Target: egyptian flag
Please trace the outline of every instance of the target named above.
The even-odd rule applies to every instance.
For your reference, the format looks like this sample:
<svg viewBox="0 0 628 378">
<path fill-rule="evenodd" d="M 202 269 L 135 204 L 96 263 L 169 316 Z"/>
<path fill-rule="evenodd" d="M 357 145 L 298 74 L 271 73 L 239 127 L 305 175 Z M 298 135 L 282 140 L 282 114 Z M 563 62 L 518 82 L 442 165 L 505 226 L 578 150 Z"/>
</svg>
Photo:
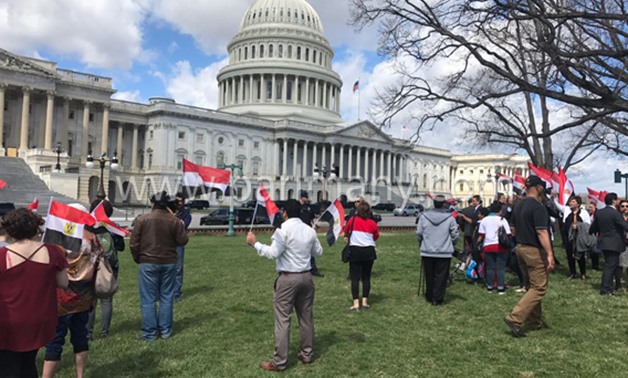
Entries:
<svg viewBox="0 0 628 378">
<path fill-rule="evenodd" d="M 95 219 L 88 213 L 56 201 L 52 201 L 45 225 L 45 233 L 43 238 L 43 242 L 51 243 L 61 245 L 67 249 L 74 252 L 79 252 L 82 242 L 84 226 L 91 226 L 95 224 Z"/>
<path fill-rule="evenodd" d="M 339 199 L 336 199 L 326 210 L 324 214 L 321 215 L 321 220 L 324 220 L 328 222 L 330 226 L 327 233 L 326 238 L 329 246 L 333 246 L 337 240 L 340 234 L 344 228 L 345 222 L 345 213 L 342 204 Z"/>
<path fill-rule="evenodd" d="M 231 172 L 227 170 L 207 167 L 194 164 L 183 158 L 183 186 L 192 187 L 197 187 L 216 188 L 225 193 L 230 181 Z"/>
<path fill-rule="evenodd" d="M 605 200 L 605 196 L 609 193 L 606 191 L 596 191 L 590 188 L 587 188 L 588 194 L 589 192 L 588 198 L 594 202 L 596 203 L 596 208 L 599 209 L 606 207 Z"/>
<path fill-rule="evenodd" d="M 27 207 L 27 209 L 35 212 L 37 211 L 39 204 L 39 202 L 37 198 L 35 197 L 34 201 L 30 204 Z"/>
<path fill-rule="evenodd" d="M 431 199 L 434 200 L 435 196 L 434 195 L 430 193 L 426 193 L 426 196 Z"/>
<path fill-rule="evenodd" d="M 276 205 L 269 195 L 262 183 L 260 185 L 257 197 L 257 205 L 265 207 L 267 215 L 268 215 L 271 225 L 273 225 L 275 216 L 279 211 L 278 207 Z"/>
<path fill-rule="evenodd" d="M 516 171 L 513 176 L 513 190 L 516 194 L 520 195 L 523 191 L 525 187 L 525 183 L 526 179 L 520 174 Z"/>
<path fill-rule="evenodd" d="M 4 188 L 6 186 L 6 182 L 4 182 L 4 181 L 0 179 L 0 189 Z"/>
<path fill-rule="evenodd" d="M 129 231 L 115 224 L 106 214 L 105 210 L 103 206 L 102 200 L 100 203 L 91 213 L 92 216 L 96 221 L 94 228 L 104 227 L 111 233 L 119 236 L 124 237 L 128 235 Z"/>
<path fill-rule="evenodd" d="M 538 167 L 530 163 L 528 163 L 529 170 L 531 175 L 535 175 L 542 179 L 542 180 L 546 182 L 546 186 L 548 189 L 558 187 L 555 184 L 557 181 L 555 173 L 547 170 L 541 167 Z"/>
<path fill-rule="evenodd" d="M 562 206 L 566 206 L 575 189 L 571 180 L 568 180 L 562 168 L 563 167 L 559 167 L 558 180 L 558 192 L 559 199 L 558 197 L 559 202 Z"/>
</svg>

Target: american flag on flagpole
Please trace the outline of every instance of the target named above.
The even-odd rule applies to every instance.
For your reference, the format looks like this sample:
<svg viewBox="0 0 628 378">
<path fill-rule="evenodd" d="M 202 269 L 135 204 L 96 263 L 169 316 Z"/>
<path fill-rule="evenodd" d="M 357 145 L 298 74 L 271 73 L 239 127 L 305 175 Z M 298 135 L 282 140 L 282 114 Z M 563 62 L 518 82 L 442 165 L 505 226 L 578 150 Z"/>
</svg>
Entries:
<svg viewBox="0 0 628 378">
<path fill-rule="evenodd" d="M 354 83 L 353 88 L 353 93 L 354 93 L 359 90 L 359 80 L 358 80 Z"/>
</svg>

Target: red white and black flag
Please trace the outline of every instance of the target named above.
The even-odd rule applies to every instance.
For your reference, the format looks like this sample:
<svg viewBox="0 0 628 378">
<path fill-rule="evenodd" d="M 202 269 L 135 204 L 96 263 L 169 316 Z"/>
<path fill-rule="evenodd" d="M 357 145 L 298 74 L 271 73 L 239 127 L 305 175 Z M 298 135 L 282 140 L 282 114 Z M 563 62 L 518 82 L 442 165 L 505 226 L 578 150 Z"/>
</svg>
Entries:
<svg viewBox="0 0 628 378">
<path fill-rule="evenodd" d="M 270 196 L 262 183 L 260 183 L 259 191 L 257 197 L 257 205 L 265 207 L 271 225 L 273 225 L 275 216 L 279 211 L 279 210 L 274 201 L 270 197 Z"/>
<path fill-rule="evenodd" d="M 344 227 L 345 223 L 345 214 L 344 209 L 340 200 L 336 199 L 326 210 L 321 216 L 320 219 L 329 223 L 329 228 L 326 237 L 329 246 L 333 246 L 337 240 Z"/>
<path fill-rule="evenodd" d="M 130 232 L 125 229 L 119 226 L 109 218 L 106 214 L 102 201 L 91 213 L 92 216 L 96 221 L 94 228 L 104 227 L 111 233 L 123 237 L 124 237 Z"/>
<path fill-rule="evenodd" d="M 46 218 L 43 242 L 51 243 L 60 245 L 69 250 L 75 252 L 79 252 L 82 242 L 84 227 L 94 225 L 96 221 L 89 213 L 52 200 L 49 212 Z"/>
<path fill-rule="evenodd" d="M 183 158 L 183 186 L 190 187 L 197 187 L 216 188 L 225 193 L 229 184 L 231 172 L 228 170 L 213 168 L 194 164 Z"/>
</svg>

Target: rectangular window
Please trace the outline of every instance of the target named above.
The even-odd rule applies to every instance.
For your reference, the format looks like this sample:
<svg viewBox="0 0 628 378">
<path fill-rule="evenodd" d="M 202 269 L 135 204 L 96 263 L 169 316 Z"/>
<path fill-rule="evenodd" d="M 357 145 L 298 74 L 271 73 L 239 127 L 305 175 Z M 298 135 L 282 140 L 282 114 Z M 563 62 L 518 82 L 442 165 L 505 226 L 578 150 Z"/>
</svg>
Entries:
<svg viewBox="0 0 628 378">
<path fill-rule="evenodd" d="M 195 164 L 199 165 L 203 165 L 203 163 L 204 165 L 203 156 L 196 156 L 195 159 Z"/>
<path fill-rule="evenodd" d="M 239 147 L 243 147 L 245 146 L 245 142 L 244 139 L 239 139 L 238 141 L 238 145 Z"/>
<path fill-rule="evenodd" d="M 177 168 L 178 170 L 182 169 L 183 165 L 184 154 L 177 154 Z"/>
<path fill-rule="evenodd" d="M 200 133 L 198 134 L 197 134 L 196 138 L 196 142 L 199 143 L 204 143 L 204 134 Z"/>
<path fill-rule="evenodd" d="M 69 119 L 74 119 L 75 115 L 74 111 L 70 111 L 69 114 Z"/>
<path fill-rule="evenodd" d="M 93 122 L 94 120 L 94 115 L 93 113 L 89 113 L 89 117 L 87 118 L 89 118 L 89 122 Z"/>
<path fill-rule="evenodd" d="M 186 135 L 186 133 L 182 131 L 178 132 L 178 139 L 181 140 L 185 139 Z"/>
<path fill-rule="evenodd" d="M 462 182 L 460 185 L 460 190 L 459 188 L 460 192 L 462 192 L 464 191 L 464 185 Z"/>
<path fill-rule="evenodd" d="M 252 163 L 252 173 L 254 176 L 259 175 L 259 162 L 256 161 Z"/>
<path fill-rule="evenodd" d="M 153 130 L 149 130 L 149 140 L 152 140 L 154 136 L 154 132 Z"/>
<path fill-rule="evenodd" d="M 255 149 L 259 149 L 260 145 L 260 142 L 256 141 L 254 143 L 254 147 Z"/>
<path fill-rule="evenodd" d="M 152 168 L 153 158 L 153 154 L 151 153 L 152 154 L 148 154 L 148 169 L 151 169 Z"/>
<path fill-rule="evenodd" d="M 482 169 L 480 169 L 479 173 L 482 174 L 484 173 L 484 170 Z"/>
<path fill-rule="evenodd" d="M 464 171 L 462 170 L 460 170 L 460 174 L 464 174 Z"/>
</svg>

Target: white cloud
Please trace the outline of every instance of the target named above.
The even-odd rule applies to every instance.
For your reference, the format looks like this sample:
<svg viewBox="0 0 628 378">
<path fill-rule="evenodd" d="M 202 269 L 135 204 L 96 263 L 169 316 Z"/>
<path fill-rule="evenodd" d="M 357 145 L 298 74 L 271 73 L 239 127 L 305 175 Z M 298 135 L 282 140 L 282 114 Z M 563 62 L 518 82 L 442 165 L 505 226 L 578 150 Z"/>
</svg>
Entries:
<svg viewBox="0 0 628 378">
<path fill-rule="evenodd" d="M 135 90 L 133 91 L 122 91 L 116 92 L 113 96 L 112 94 L 112 99 L 135 102 L 142 102 L 143 99 L 141 98 L 139 90 Z"/>
<path fill-rule="evenodd" d="M 143 11 L 137 3 L 131 0 L 110 1 L 106 0 L 92 0 L 88 2 L 81 0 L 49 1 L 29 0 L 4 0 L 0 6 L 0 38 L 4 48 L 16 53 L 36 57 L 41 49 L 45 51 L 40 55 L 51 53 L 78 59 L 87 66 L 105 68 L 130 68 L 134 59 L 142 54 L 142 35 L 140 25 L 143 19 Z"/>
<path fill-rule="evenodd" d="M 179 103 L 213 109 L 216 109 L 218 104 L 217 75 L 219 70 L 228 63 L 228 59 L 225 59 L 199 69 L 193 69 L 188 61 L 180 61 L 174 66 L 170 75 L 162 76 L 165 82 L 169 95 Z"/>
</svg>

